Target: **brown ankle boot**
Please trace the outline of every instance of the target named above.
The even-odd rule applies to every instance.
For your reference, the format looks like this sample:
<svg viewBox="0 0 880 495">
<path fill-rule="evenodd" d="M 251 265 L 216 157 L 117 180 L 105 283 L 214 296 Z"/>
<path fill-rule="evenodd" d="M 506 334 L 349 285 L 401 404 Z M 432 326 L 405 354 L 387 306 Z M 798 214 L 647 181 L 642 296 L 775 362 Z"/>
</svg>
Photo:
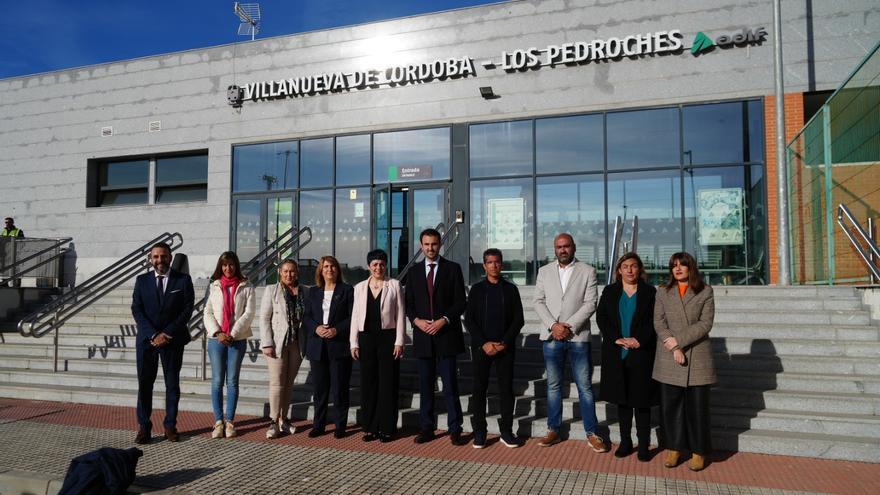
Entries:
<svg viewBox="0 0 880 495">
<path fill-rule="evenodd" d="M 703 470 L 705 467 L 705 456 L 699 454 L 693 453 L 691 459 L 689 463 L 689 469 L 695 472 Z"/>
<path fill-rule="evenodd" d="M 665 461 L 664 466 L 668 468 L 673 468 L 677 466 L 679 462 L 680 452 L 673 450 L 668 450 Z"/>
</svg>

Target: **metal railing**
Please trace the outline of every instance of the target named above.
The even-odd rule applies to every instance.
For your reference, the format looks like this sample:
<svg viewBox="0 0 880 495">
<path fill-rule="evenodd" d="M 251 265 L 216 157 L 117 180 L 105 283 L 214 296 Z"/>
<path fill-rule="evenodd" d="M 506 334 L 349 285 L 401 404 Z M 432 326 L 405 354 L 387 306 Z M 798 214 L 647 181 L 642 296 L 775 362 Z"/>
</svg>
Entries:
<svg viewBox="0 0 880 495">
<path fill-rule="evenodd" d="M 618 253 L 622 242 L 625 254 L 631 252 L 636 253 L 638 241 L 638 216 L 634 216 L 632 222 L 632 228 L 630 242 L 624 242 L 622 241 L 624 225 L 625 221 L 619 216 L 617 216 L 614 223 L 611 249 L 609 253 L 609 259 L 607 264 L 608 270 L 607 269 L 606 286 L 612 283 L 614 275 L 614 266 L 619 258 Z"/>
<path fill-rule="evenodd" d="M 11 281 L 16 280 L 48 264 L 63 258 L 67 251 L 67 247 L 61 247 L 72 242 L 72 237 L 52 239 L 31 239 L 1 238 L 0 242 L 5 246 L 4 252 L 11 248 L 11 263 L 0 267 L 0 275 L 11 271 L 10 275 L 0 279 L 0 285 L 4 285 Z M 48 241 L 52 243 L 21 259 L 17 258 L 19 244 L 29 244 Z M 57 287 L 60 276 L 59 264 L 48 271 L 55 276 L 49 278 L 55 278 Z M 48 255 L 44 260 L 39 258 Z M 7 262 L 5 255 L 2 261 Z"/>
<path fill-rule="evenodd" d="M 872 220 L 869 218 L 869 230 L 866 232 L 858 222 L 856 221 L 848 207 L 841 203 L 838 207 L 837 212 L 837 222 L 840 227 L 866 265 L 870 273 L 872 283 L 880 279 L 880 268 L 876 265 L 875 260 L 880 258 L 880 251 L 873 237 Z M 861 239 L 861 243 L 853 233 L 855 231 Z M 851 227 L 846 226 L 845 221 L 849 221 Z"/>
<path fill-rule="evenodd" d="M 295 231 L 297 227 L 293 226 L 279 236 L 250 260 L 242 266 L 242 272 L 252 285 L 258 286 L 274 273 L 269 268 L 282 259 L 294 258 L 302 248 L 309 244 L 312 239 L 311 228 L 307 226 Z M 205 295 L 195 304 L 193 313 L 188 323 L 188 327 L 192 341 L 202 338 L 201 380 L 206 380 L 207 368 L 207 333 L 203 323 L 204 309 L 210 293 L 211 283 L 205 289 Z M 305 235 L 309 236 L 304 239 Z"/>
<path fill-rule="evenodd" d="M 406 274 L 412 266 L 420 261 L 423 257 L 423 253 L 421 249 L 421 243 L 419 242 L 419 247 L 414 254 L 399 272 L 395 278 L 399 281 L 403 281 Z M 441 222 L 436 225 L 435 229 L 445 235 L 446 231 L 445 223 Z M 441 249 L 443 245 L 443 238 L 441 235 Z"/>
<path fill-rule="evenodd" d="M 53 331 L 54 360 L 53 368 L 57 373 L 58 365 L 58 335 L 60 327 L 68 320 L 128 280 L 138 272 L 148 268 L 147 255 L 154 244 L 164 242 L 170 245 L 172 252 L 183 246 L 183 236 L 179 233 L 170 233 L 166 232 L 144 244 L 65 294 L 22 319 L 18 324 L 18 329 L 21 335 L 39 338 Z"/>
<path fill-rule="evenodd" d="M 442 232 L 440 243 L 441 243 L 441 254 L 448 254 L 460 237 L 461 222 L 455 222 L 450 229 L 446 229 L 445 224 L 440 222 L 435 229 Z M 414 265 L 420 262 L 425 258 L 420 246 L 413 256 L 396 277 L 397 280 L 403 282 L 409 269 Z"/>
</svg>

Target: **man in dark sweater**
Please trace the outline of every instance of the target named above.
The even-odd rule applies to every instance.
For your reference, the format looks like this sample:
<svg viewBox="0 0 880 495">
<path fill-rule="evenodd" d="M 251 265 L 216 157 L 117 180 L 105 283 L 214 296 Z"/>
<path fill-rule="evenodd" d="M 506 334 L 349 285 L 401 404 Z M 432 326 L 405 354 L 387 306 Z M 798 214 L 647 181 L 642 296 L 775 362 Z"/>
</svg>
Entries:
<svg viewBox="0 0 880 495">
<path fill-rule="evenodd" d="M 514 406 L 513 377 L 516 339 L 524 324 L 522 303 L 516 285 L 501 278 L 503 258 L 500 250 L 491 248 L 483 253 L 483 265 L 487 278 L 472 286 L 465 315 L 465 323 L 471 336 L 474 387 L 471 408 L 474 433 L 473 448 L 485 448 L 487 434 L 486 411 L 486 398 L 491 368 L 494 363 L 501 399 L 501 418 L 499 422 L 501 441 L 505 446 L 513 448 L 521 446 L 520 440 L 513 434 L 512 425 Z"/>
</svg>

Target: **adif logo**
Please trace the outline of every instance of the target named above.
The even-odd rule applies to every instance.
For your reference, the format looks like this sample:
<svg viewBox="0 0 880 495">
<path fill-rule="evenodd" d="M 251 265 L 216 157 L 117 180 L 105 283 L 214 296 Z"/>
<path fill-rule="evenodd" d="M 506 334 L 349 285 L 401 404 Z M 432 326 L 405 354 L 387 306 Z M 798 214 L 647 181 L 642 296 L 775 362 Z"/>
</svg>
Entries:
<svg viewBox="0 0 880 495">
<path fill-rule="evenodd" d="M 714 41 L 702 32 L 698 32 L 694 39 L 691 49 L 691 53 L 695 56 L 712 50 L 716 45 L 722 48 L 729 48 L 734 46 L 738 46 L 756 44 L 760 44 L 765 41 L 768 35 L 767 31 L 762 27 L 755 29 L 744 29 L 740 32 L 732 34 L 718 36 Z"/>
<path fill-rule="evenodd" d="M 716 45 L 709 37 L 702 32 L 698 32 L 694 39 L 691 49 L 691 54 L 696 55 L 701 52 L 708 50 Z"/>
</svg>

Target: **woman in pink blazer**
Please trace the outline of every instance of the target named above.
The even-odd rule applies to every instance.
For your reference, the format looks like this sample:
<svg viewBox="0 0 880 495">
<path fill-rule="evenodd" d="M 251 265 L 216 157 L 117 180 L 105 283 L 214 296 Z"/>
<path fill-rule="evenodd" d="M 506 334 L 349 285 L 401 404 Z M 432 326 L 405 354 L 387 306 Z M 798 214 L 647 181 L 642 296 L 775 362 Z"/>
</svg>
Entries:
<svg viewBox="0 0 880 495">
<path fill-rule="evenodd" d="M 370 277 L 354 287 L 354 299 L 351 317 L 350 342 L 352 358 L 361 362 L 361 425 L 365 433 L 362 440 L 367 441 L 378 439 L 382 442 L 392 441 L 396 432 L 398 415 L 398 396 L 400 361 L 403 354 L 405 325 L 405 306 L 402 288 L 398 280 L 386 278 L 387 254 L 378 249 L 369 252 L 367 256 Z"/>
</svg>

